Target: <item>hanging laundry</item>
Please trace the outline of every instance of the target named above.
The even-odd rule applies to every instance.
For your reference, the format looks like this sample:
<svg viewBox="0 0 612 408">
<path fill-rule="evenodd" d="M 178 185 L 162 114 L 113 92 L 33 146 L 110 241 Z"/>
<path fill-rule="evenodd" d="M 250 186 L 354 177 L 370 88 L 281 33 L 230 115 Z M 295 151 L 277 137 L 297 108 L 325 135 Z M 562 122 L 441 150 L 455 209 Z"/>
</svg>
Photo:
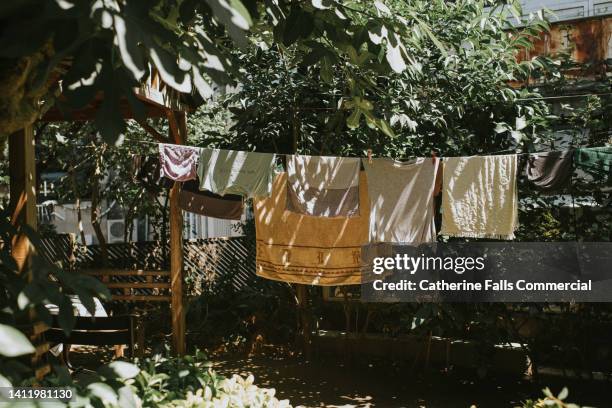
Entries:
<svg viewBox="0 0 612 408">
<path fill-rule="evenodd" d="M 161 176 L 177 181 L 188 181 L 196 178 L 197 174 L 197 165 L 201 149 L 195 147 L 161 143 L 159 146 L 159 155 L 161 167 L 160 172 Z"/>
<path fill-rule="evenodd" d="M 359 214 L 359 181 L 360 159 L 323 156 L 286 155 L 288 184 L 287 195 L 287 207 L 290 211 L 313 216 L 336 217 L 355 216 Z"/>
<path fill-rule="evenodd" d="M 361 280 L 361 258 L 362 246 L 368 242 L 368 229 L 369 211 L 366 176 L 362 172 L 360 176 L 360 214 L 353 217 L 316 217 L 296 213 L 286 210 L 287 188 L 287 173 L 281 173 L 275 178 L 271 197 L 254 200 L 254 207 L 257 245 L 256 270 L 258 276 L 274 280 L 294 283 L 318 285 L 340 285 L 359 284 Z"/>
<path fill-rule="evenodd" d="M 377 158 L 363 162 L 368 182 L 368 193 L 370 200 L 370 220 L 369 235 L 371 243 L 400 243 L 417 245 L 428 242 L 433 242 L 436 238 L 434 198 L 433 196 L 439 163 L 439 159 L 420 158 L 410 162 L 399 162 L 391 159 Z"/>
<path fill-rule="evenodd" d="M 572 148 L 570 150 L 528 154 L 525 172 L 527 179 L 541 191 L 549 194 L 553 194 L 561 192 L 569 186 L 573 170 L 573 160 L 574 152 Z"/>
<path fill-rule="evenodd" d="M 140 184 L 149 192 L 153 194 L 159 194 L 162 189 L 167 189 L 172 188 L 174 182 L 166 177 L 161 177 L 160 172 L 160 163 L 159 158 L 153 155 L 139 155 L 137 154 L 132 156 L 132 161 L 133 181 Z"/>
<path fill-rule="evenodd" d="M 608 190 L 612 185 L 612 146 L 606 147 L 580 148 L 575 150 L 574 158 L 575 166 L 577 172 L 576 176 L 577 184 L 584 188 L 593 190 L 598 189 L 604 189 Z"/>
<path fill-rule="evenodd" d="M 223 219 L 236 220 L 240 220 L 242 216 L 244 208 L 242 196 L 230 194 L 222 196 L 206 191 L 199 190 L 199 183 L 195 180 L 191 180 L 183 183 L 179 196 L 179 207 L 186 211 L 205 216 Z"/>
<path fill-rule="evenodd" d="M 275 155 L 270 153 L 250 152 L 213 149 L 203 149 L 198 167 L 198 175 L 200 182 L 200 189 L 209 191 L 220 195 L 235 194 L 247 197 L 266 197 L 270 195 L 274 176 Z"/>
<path fill-rule="evenodd" d="M 440 234 L 444 235 L 461 237 L 504 239 L 513 239 L 515 230 L 518 225 L 518 203 L 516 182 L 517 176 L 517 155 L 458 157 L 444 159 L 442 198 L 442 226 Z"/>
</svg>

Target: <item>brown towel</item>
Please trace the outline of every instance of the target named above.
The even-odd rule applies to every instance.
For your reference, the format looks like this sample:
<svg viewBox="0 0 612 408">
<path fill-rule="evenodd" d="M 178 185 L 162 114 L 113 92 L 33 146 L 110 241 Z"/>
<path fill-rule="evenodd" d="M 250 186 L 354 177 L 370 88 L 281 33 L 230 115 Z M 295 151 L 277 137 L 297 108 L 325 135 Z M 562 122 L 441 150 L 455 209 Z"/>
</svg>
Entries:
<svg viewBox="0 0 612 408">
<path fill-rule="evenodd" d="M 359 215 L 352 217 L 319 217 L 300 214 L 286 210 L 287 188 L 287 173 L 280 173 L 274 181 L 271 196 L 264 199 L 255 199 L 254 204 L 257 246 L 256 268 L 258 276 L 279 281 L 304 284 L 325 285 L 340 285 L 359 284 L 361 280 L 361 260 L 362 246 L 368 242 L 369 212 L 366 175 L 362 172 L 359 179 L 360 211 Z"/>
<path fill-rule="evenodd" d="M 184 182 L 179 195 L 179 207 L 186 211 L 206 216 L 223 219 L 237 220 L 241 219 L 244 207 L 242 197 L 238 195 L 228 194 L 222 196 L 206 191 L 199 191 L 199 183 L 195 180 Z"/>
<path fill-rule="evenodd" d="M 569 150 L 530 154 L 528 157 L 525 172 L 528 179 L 533 184 L 539 189 L 546 193 L 553 194 L 561 191 L 568 186 L 573 170 L 573 158 L 574 156 L 573 149 Z"/>
</svg>

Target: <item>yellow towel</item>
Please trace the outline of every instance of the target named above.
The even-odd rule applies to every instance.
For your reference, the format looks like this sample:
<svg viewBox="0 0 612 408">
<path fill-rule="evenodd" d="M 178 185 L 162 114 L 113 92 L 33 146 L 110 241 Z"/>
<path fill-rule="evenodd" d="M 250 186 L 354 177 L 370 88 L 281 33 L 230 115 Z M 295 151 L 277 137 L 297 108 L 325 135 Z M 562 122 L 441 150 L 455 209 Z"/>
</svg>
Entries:
<svg viewBox="0 0 612 408">
<path fill-rule="evenodd" d="M 292 212 L 286 209 L 287 187 L 287 173 L 281 173 L 275 179 L 270 197 L 254 200 L 257 246 L 256 268 L 258 276 L 275 280 L 294 283 L 318 285 L 345 285 L 361 283 L 361 256 L 362 246 L 368 242 L 369 223 L 369 207 L 366 176 L 361 171 L 359 183 L 360 212 L 358 216 L 348 217 L 324 217 L 310 216 Z"/>
<path fill-rule="evenodd" d="M 514 232 L 518 225 L 517 168 L 517 155 L 499 155 L 491 156 L 457 157 L 444 159 L 443 178 L 442 215 L 442 226 L 441 235 L 461 237 L 505 239 L 514 239 Z"/>
</svg>

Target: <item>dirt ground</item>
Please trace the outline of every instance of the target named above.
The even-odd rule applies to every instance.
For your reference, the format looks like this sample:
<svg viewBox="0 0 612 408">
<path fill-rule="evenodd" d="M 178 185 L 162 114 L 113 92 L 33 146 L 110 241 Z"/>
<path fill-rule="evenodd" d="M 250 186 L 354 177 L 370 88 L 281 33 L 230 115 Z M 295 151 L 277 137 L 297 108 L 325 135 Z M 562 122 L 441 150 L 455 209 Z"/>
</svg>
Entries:
<svg viewBox="0 0 612 408">
<path fill-rule="evenodd" d="M 395 368 L 388 365 L 365 364 L 349 367 L 342 363 L 329 358 L 316 362 L 305 362 L 298 358 L 272 358 L 263 356 L 251 358 L 232 358 L 215 361 L 216 370 L 222 374 L 229 375 L 236 373 L 243 375 L 253 374 L 257 385 L 276 389 L 278 398 L 289 399 L 294 407 L 367 408 L 425 407 L 430 408 L 480 407 L 488 408 L 517 407 L 523 400 L 541 396 L 543 385 L 532 383 L 523 379 L 470 379 L 466 375 L 434 373 L 426 374 L 409 374 L 410 370 L 400 367 Z M 553 391 L 559 392 L 566 384 L 570 390 L 570 402 L 579 402 L 583 405 L 603 408 L 612 406 L 612 397 L 605 398 L 605 384 L 571 383 L 549 379 L 547 383 Z"/>
<path fill-rule="evenodd" d="M 276 395 L 281 399 L 289 399 L 293 407 L 366 408 L 490 408 L 513 408 L 521 405 L 521 401 L 542 396 L 541 389 L 548 385 L 556 394 L 566 385 L 570 391 L 569 402 L 576 402 L 585 407 L 612 408 L 612 394 L 609 383 L 599 382 L 571 381 L 559 378 L 544 378 L 537 384 L 526 379 L 505 377 L 478 379 L 475 374 L 460 372 L 443 373 L 434 371 L 414 373 L 409 367 L 381 362 L 364 362 L 348 365 L 341 359 L 333 356 L 321 357 L 316 361 L 308 362 L 298 356 L 292 356 L 285 353 L 267 353 L 252 358 L 224 352 L 211 358 L 216 371 L 225 376 L 239 374 L 243 376 L 254 375 L 256 385 L 276 389 Z M 97 349 L 93 347 L 78 347 L 71 354 L 76 365 L 93 368 L 112 359 L 112 349 Z"/>
</svg>

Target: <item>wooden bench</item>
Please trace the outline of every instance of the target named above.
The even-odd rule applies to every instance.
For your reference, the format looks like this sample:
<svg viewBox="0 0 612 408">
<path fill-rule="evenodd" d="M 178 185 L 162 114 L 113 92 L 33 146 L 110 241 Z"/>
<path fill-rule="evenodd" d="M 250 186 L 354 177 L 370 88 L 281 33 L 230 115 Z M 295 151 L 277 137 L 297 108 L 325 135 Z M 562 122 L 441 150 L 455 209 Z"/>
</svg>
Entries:
<svg viewBox="0 0 612 408">
<path fill-rule="evenodd" d="M 79 345 L 104 346 L 127 345 L 129 348 L 128 357 L 133 357 L 134 353 L 136 321 L 136 316 L 132 315 L 124 315 L 120 316 L 98 317 L 89 317 L 77 316 L 75 326 L 71 333 L 67 336 L 60 326 L 57 320 L 57 316 L 54 316 L 52 326 L 44 332 L 44 337 L 47 342 L 64 345 L 62 353 L 66 364 L 71 368 L 69 357 L 70 345 L 74 344 Z"/>
</svg>

